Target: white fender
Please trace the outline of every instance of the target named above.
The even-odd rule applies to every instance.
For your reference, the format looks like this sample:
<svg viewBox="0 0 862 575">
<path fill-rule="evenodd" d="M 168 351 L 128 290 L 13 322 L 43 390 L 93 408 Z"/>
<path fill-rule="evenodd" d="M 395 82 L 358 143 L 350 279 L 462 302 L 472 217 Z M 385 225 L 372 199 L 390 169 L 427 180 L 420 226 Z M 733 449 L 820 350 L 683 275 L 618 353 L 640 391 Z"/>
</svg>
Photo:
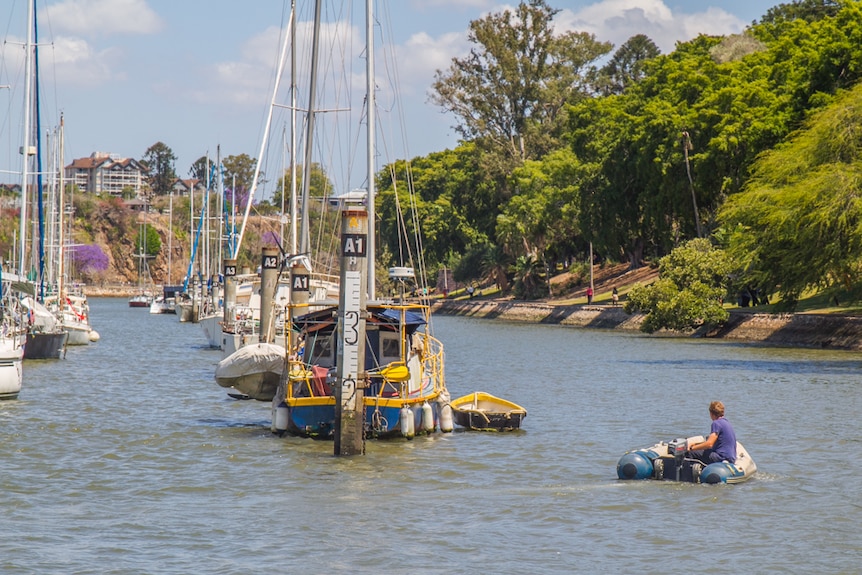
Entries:
<svg viewBox="0 0 862 575">
<path fill-rule="evenodd" d="M 451 406 L 448 402 L 440 405 L 440 430 L 445 433 L 452 432 L 454 429 L 454 419 Z"/>
<path fill-rule="evenodd" d="M 433 409 L 430 404 L 426 401 L 422 406 L 421 419 L 421 423 L 422 431 L 427 433 L 431 433 L 435 430 L 434 414 Z"/>
<path fill-rule="evenodd" d="M 400 411 L 400 426 L 402 435 L 409 439 L 413 438 L 415 434 L 415 425 L 413 411 L 405 404 Z"/>
</svg>

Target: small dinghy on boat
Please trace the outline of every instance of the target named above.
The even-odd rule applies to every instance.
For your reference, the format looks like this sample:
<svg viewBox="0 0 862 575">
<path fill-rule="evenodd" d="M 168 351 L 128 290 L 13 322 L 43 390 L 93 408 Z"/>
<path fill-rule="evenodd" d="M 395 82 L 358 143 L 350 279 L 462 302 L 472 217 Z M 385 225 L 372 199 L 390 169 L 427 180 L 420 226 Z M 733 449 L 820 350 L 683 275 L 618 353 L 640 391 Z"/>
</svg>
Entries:
<svg viewBox="0 0 862 575">
<path fill-rule="evenodd" d="M 527 412 L 524 408 L 510 401 L 496 397 L 487 393 L 478 391 L 450 401 L 453 413 L 454 422 L 460 426 L 474 430 L 485 430 L 498 431 L 519 429 L 522 421 Z"/>
<path fill-rule="evenodd" d="M 734 464 L 726 461 L 706 464 L 697 459 L 686 457 L 688 445 L 705 442 L 705 436 L 693 436 L 659 443 L 653 446 L 626 452 L 620 459 L 617 466 L 617 471 L 619 479 L 654 479 L 713 484 L 720 483 L 740 483 L 750 478 L 757 470 L 756 465 L 741 443 L 737 442 L 737 458 Z"/>
<path fill-rule="evenodd" d="M 264 401 L 271 401 L 280 382 L 285 362 L 285 348 L 276 344 L 266 343 L 258 343 L 244 346 L 218 363 L 215 373 L 215 381 L 222 387 L 235 389 L 238 393 L 229 392 L 230 396 L 238 399 L 244 399 L 248 398 Z"/>
</svg>

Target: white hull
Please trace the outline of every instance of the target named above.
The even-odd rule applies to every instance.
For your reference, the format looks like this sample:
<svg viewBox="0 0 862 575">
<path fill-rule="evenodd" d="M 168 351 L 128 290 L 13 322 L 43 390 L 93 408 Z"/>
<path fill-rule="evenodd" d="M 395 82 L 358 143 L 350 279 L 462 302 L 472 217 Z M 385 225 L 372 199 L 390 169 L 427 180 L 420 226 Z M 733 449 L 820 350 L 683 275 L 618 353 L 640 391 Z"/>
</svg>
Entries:
<svg viewBox="0 0 862 575">
<path fill-rule="evenodd" d="M 215 349 L 222 349 L 222 326 L 223 314 L 218 315 L 211 315 L 200 319 L 199 322 L 207 340 L 209 347 Z"/>
<path fill-rule="evenodd" d="M 0 399 L 13 399 L 17 398 L 22 386 L 23 378 L 23 348 L 16 346 L 14 340 L 8 339 L 0 340 Z"/>
<path fill-rule="evenodd" d="M 163 314 L 174 313 L 174 311 L 171 307 L 169 303 L 165 301 L 154 300 L 150 307 L 150 314 Z"/>
<path fill-rule="evenodd" d="M 71 346 L 76 346 L 87 345 L 92 341 L 91 336 L 91 328 L 85 324 L 80 323 L 76 324 L 65 324 L 64 327 L 68 334 L 66 345 Z"/>
</svg>

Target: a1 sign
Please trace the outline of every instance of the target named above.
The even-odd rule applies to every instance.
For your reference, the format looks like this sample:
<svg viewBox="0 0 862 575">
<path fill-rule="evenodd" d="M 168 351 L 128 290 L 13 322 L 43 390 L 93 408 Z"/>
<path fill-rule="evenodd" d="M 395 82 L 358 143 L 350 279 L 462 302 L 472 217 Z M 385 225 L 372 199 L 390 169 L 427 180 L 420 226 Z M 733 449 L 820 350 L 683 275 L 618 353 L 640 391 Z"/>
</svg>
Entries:
<svg viewBox="0 0 862 575">
<path fill-rule="evenodd" d="M 297 291 L 309 291 L 309 276 L 306 274 L 294 274 L 291 280 L 291 284 L 292 290 Z"/>
<path fill-rule="evenodd" d="M 366 234 L 342 234 L 341 243 L 342 254 L 347 257 L 366 257 Z"/>
</svg>

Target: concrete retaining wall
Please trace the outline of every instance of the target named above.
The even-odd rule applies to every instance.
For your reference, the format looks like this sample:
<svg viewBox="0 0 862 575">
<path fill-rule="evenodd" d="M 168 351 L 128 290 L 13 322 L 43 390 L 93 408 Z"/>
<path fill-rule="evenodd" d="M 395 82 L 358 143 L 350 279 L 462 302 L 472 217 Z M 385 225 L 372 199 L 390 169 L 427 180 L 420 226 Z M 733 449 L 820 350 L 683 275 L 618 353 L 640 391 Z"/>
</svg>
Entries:
<svg viewBox="0 0 862 575">
<path fill-rule="evenodd" d="M 818 314 L 772 314 L 756 313 L 734 310 L 726 324 L 719 328 L 676 334 L 685 337 L 705 337 L 764 343 L 770 345 L 794 347 L 811 347 L 856 350 L 862 349 L 862 317 Z M 540 303 L 508 301 L 476 300 L 445 300 L 434 303 L 434 312 L 440 315 L 447 315 L 562 325 L 593 328 L 639 330 L 643 319 L 641 314 L 627 315 L 621 308 L 601 305 L 589 306 L 556 306 Z"/>
</svg>

